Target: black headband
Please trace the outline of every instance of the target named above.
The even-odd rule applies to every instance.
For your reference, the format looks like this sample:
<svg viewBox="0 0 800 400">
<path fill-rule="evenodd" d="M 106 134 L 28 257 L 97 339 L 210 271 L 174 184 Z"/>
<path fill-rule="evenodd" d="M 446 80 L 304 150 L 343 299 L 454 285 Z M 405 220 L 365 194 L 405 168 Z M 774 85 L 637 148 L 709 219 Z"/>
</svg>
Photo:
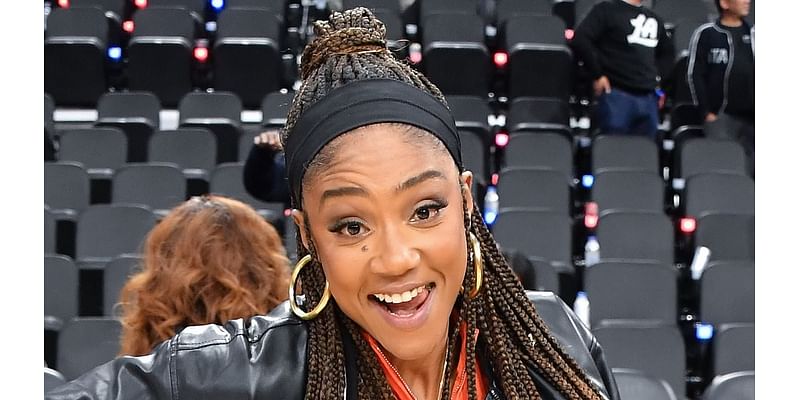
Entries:
<svg viewBox="0 0 800 400">
<path fill-rule="evenodd" d="M 441 140 L 453 158 L 460 171 L 463 170 L 460 147 L 460 141 L 454 119 L 448 108 L 432 95 L 407 83 L 392 79 L 368 79 L 351 82 L 333 90 L 322 99 L 313 104 L 302 113 L 288 136 L 285 146 L 286 165 L 290 189 L 295 201 L 294 206 L 301 207 L 299 203 L 302 179 L 309 164 L 324 146 L 336 137 L 359 127 L 382 122 L 395 122 L 411 125 L 429 132 Z"/>
</svg>

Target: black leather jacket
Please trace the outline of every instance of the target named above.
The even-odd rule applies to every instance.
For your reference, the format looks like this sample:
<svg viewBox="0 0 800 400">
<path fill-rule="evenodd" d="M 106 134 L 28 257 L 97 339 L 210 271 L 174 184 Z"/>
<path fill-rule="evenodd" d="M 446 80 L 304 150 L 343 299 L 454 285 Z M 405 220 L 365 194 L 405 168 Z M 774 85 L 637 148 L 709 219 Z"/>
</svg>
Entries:
<svg viewBox="0 0 800 400">
<path fill-rule="evenodd" d="M 182 400 L 207 399 L 243 400 L 258 399 L 303 399 L 305 393 L 307 328 L 304 322 L 292 314 L 286 302 L 267 315 L 254 317 L 245 322 L 241 319 L 231 321 L 224 325 L 189 326 L 171 339 L 159 345 L 151 355 L 136 357 L 121 357 L 100 366 L 77 379 L 48 393 L 45 398 L 50 400 L 73 399 L 159 399 Z M 527 292 L 537 310 L 565 351 L 573 357 L 608 400 L 618 400 L 619 396 L 610 368 L 606 365 L 601 347 L 590 332 L 558 297 L 548 292 Z M 347 378 L 345 400 L 356 399 L 355 347 L 349 337 L 344 342 Z M 534 371 L 529 371 L 534 378 L 543 400 L 563 400 L 563 396 Z M 487 400 L 500 400 L 505 399 L 488 369 L 491 385 Z"/>
</svg>

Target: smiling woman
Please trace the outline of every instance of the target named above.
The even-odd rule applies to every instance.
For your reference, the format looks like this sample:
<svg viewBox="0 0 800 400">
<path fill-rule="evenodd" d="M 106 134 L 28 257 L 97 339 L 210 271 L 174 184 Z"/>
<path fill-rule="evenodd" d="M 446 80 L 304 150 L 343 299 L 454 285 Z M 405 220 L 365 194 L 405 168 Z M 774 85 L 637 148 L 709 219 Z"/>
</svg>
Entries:
<svg viewBox="0 0 800 400">
<path fill-rule="evenodd" d="M 328 21 L 315 23 L 316 38 L 304 51 L 302 70 L 303 84 L 295 96 L 282 137 L 301 261 L 294 267 L 288 302 L 266 316 L 230 322 L 224 326 L 189 327 L 145 357 L 118 359 L 50 394 L 48 398 L 92 398 L 361 399 L 554 399 L 618 399 L 616 386 L 598 343 L 563 302 L 552 294 L 526 293 L 486 228 L 471 195 L 472 174 L 463 168 L 458 131 L 441 92 L 422 75 L 397 60 L 386 47 L 384 25 L 365 8 L 333 13 Z"/>
</svg>

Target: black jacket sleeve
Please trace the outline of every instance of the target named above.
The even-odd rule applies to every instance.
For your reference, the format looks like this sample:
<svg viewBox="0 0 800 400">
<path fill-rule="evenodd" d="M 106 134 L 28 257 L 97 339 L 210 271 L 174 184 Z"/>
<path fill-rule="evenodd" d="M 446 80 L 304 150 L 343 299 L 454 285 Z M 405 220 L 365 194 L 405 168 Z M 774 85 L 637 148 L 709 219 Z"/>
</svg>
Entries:
<svg viewBox="0 0 800 400">
<path fill-rule="evenodd" d="M 691 39 L 689 52 L 690 51 L 687 73 L 687 81 L 692 96 L 693 102 L 698 108 L 700 115 L 704 116 L 709 112 L 708 93 L 707 81 L 708 77 L 708 64 L 706 55 L 709 51 L 705 31 L 706 27 L 700 27 L 694 33 Z"/>
<path fill-rule="evenodd" d="M 244 166 L 243 175 L 243 181 L 245 188 L 249 194 L 258 199 L 267 202 L 278 202 L 289 203 L 289 197 L 288 186 L 285 176 L 286 176 L 285 165 L 275 160 L 277 152 L 270 148 L 253 145 Z"/>
<path fill-rule="evenodd" d="M 667 31 L 663 22 L 659 18 L 658 27 L 658 38 L 660 38 L 655 49 L 656 64 L 658 68 L 658 72 L 661 79 L 661 87 L 666 88 L 670 87 L 671 83 L 670 81 L 675 61 L 675 50 L 673 38 Z"/>
<path fill-rule="evenodd" d="M 604 3 L 599 3 L 593 7 L 578 27 L 572 42 L 572 46 L 575 51 L 578 58 L 583 61 L 590 78 L 594 80 L 597 79 L 603 75 L 602 67 L 597 48 L 595 44 L 604 33 L 606 26 L 606 13 Z"/>
</svg>

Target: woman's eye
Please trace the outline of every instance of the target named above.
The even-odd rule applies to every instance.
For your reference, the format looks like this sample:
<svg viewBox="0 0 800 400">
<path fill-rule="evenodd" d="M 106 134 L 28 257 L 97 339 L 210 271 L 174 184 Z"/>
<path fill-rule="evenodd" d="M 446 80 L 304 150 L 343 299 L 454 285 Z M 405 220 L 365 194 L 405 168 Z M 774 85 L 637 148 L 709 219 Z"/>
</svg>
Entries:
<svg viewBox="0 0 800 400">
<path fill-rule="evenodd" d="M 416 209 L 414 215 L 413 220 L 418 221 L 425 221 L 437 216 L 440 211 L 444 206 L 431 204 L 432 205 L 427 205 L 420 207 Z"/>
<path fill-rule="evenodd" d="M 361 225 L 355 222 L 350 222 L 345 225 L 345 230 L 348 235 L 355 236 L 361 233 Z"/>
</svg>

